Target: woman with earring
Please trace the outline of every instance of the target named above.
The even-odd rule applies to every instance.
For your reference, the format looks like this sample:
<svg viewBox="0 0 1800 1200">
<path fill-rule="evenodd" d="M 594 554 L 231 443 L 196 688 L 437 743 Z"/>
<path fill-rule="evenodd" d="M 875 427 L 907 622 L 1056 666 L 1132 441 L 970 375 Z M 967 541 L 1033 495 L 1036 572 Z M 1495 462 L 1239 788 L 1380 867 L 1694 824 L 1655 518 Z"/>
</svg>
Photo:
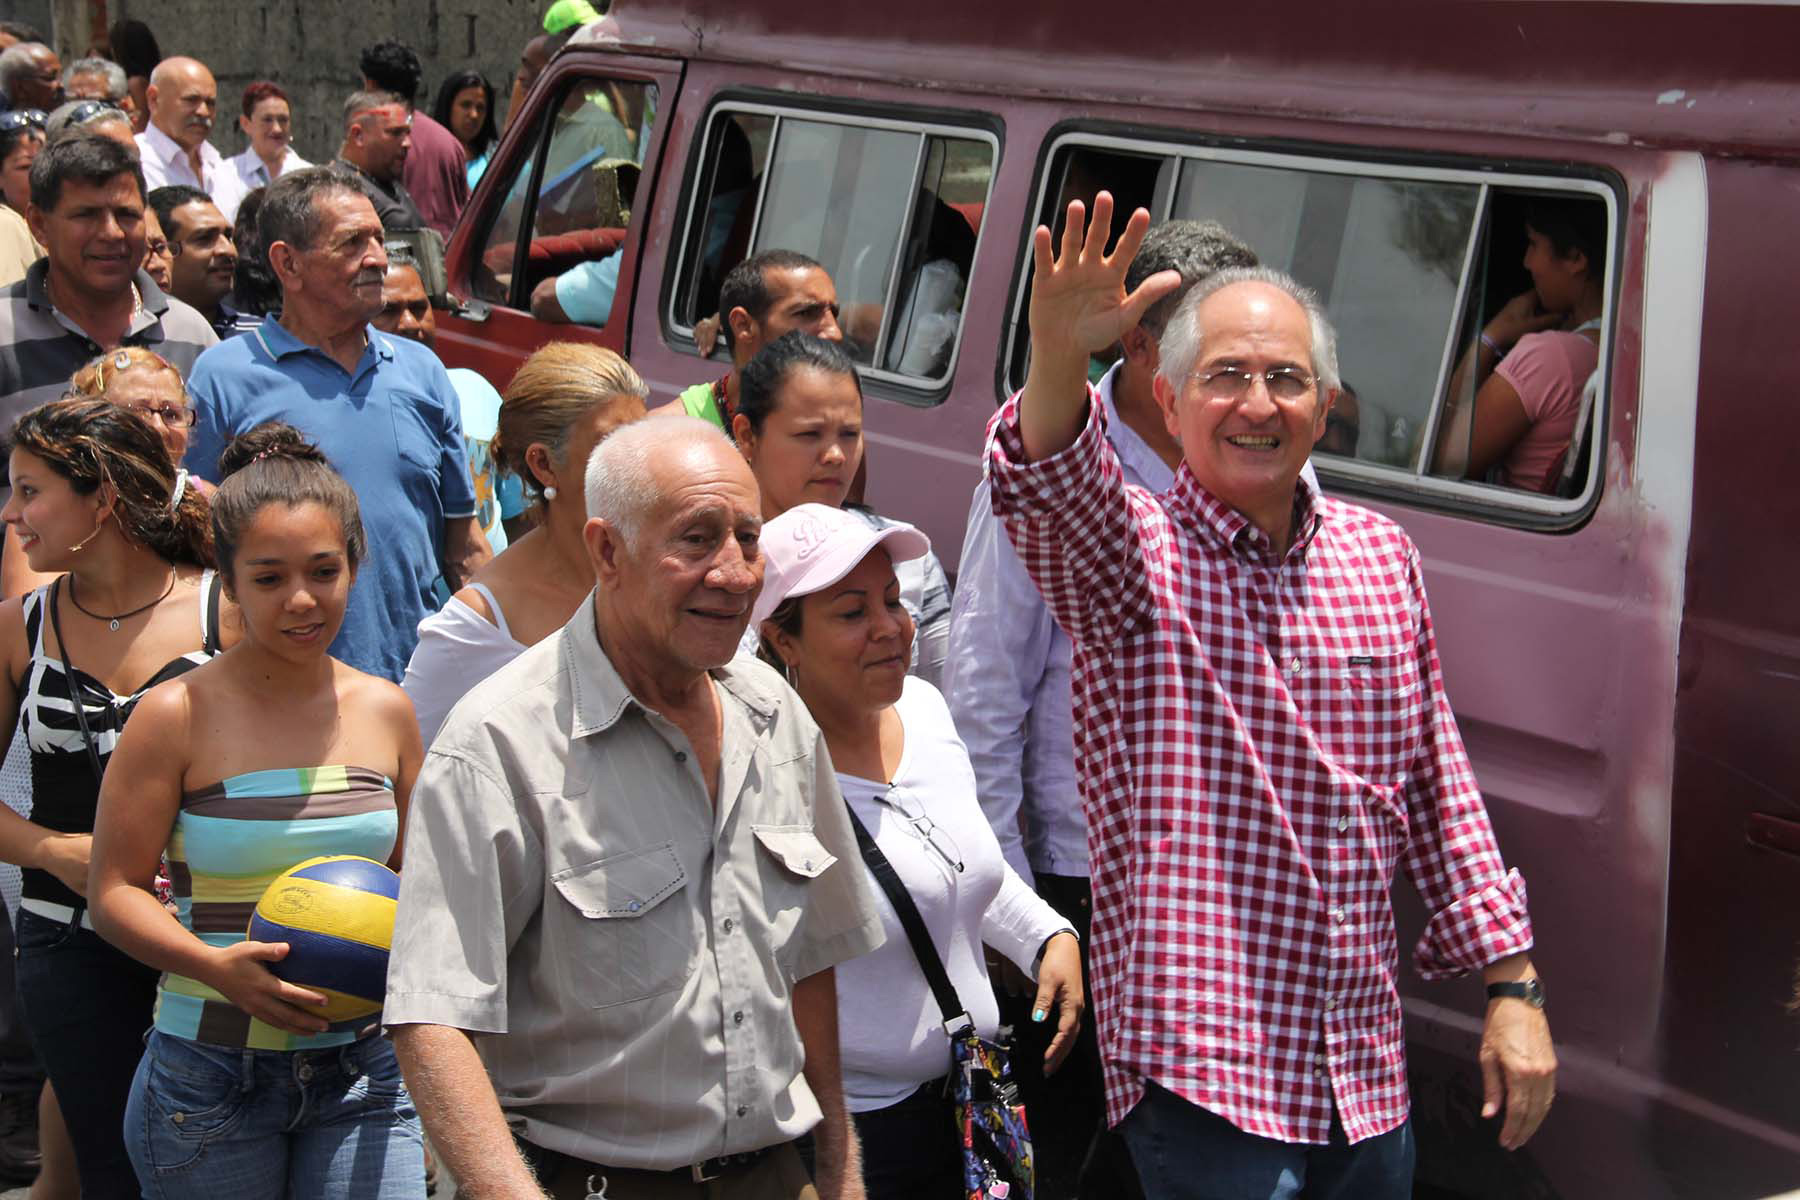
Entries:
<svg viewBox="0 0 1800 1200">
<path fill-rule="evenodd" d="M 7 661 L 0 687 L 0 720 L 20 717 L 31 760 L 33 807 L 30 821 L 0 808 L 0 857 L 23 866 L 23 893 L 17 925 L 19 995 L 32 1039 L 55 1091 L 74 1144 L 84 1198 L 138 1197 L 140 1191 L 122 1140 L 125 1105 L 152 1013 L 157 975 L 100 939 L 86 910 L 87 873 L 100 780 L 126 719 L 144 691 L 201 663 L 219 646 L 220 624 L 206 501 L 173 464 L 158 433 L 135 412 L 104 400 L 75 399 L 44 405 L 19 420 L 10 439 L 11 497 L 0 513 L 35 571 L 60 577 L 0 606 L 0 651 Z"/>
<path fill-rule="evenodd" d="M 914 630 L 896 569 L 929 553 L 929 541 L 912 526 L 893 521 L 878 529 L 836 505 L 805 502 L 775 517 L 763 526 L 764 583 L 751 612 L 764 659 L 784 671 L 823 735 L 873 883 L 888 897 L 880 906 L 887 940 L 876 951 L 835 968 L 844 1097 L 861 1142 L 864 1184 L 870 1200 L 966 1200 L 970 1195 L 951 1102 L 952 1044 L 945 1013 L 963 1012 L 980 1038 L 996 1038 L 1000 1017 L 982 953 L 989 945 L 1037 981 L 1033 1021 L 1056 1021 L 1045 1069 L 1054 1072 L 1073 1045 L 1085 1002 L 1076 937 L 1069 925 L 1008 866 L 977 799 L 974 771 L 943 697 L 932 684 L 908 673 Z M 900 886 L 918 915 L 955 998 L 937 995 L 890 888 Z"/>
<path fill-rule="evenodd" d="M 601 440 L 619 426 L 644 416 L 648 388 L 633 368 L 619 355 L 588 343 L 551 343 L 535 352 L 519 369 L 505 391 L 490 452 L 498 469 L 516 474 L 541 501 L 539 524 L 478 570 L 473 579 L 438 612 L 419 623 L 420 638 L 401 685 L 414 703 L 427 748 L 454 704 L 477 683 L 568 621 L 595 584 L 583 537 L 587 517 L 584 493 L 586 462 Z"/>
</svg>

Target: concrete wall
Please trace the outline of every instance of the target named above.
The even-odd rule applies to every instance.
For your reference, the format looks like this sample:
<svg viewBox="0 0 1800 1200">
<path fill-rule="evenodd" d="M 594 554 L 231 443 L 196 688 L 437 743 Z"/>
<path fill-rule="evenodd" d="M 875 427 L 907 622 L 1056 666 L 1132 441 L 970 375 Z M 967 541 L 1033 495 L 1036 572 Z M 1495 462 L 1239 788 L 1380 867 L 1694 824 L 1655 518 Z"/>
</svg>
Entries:
<svg viewBox="0 0 1800 1200">
<path fill-rule="evenodd" d="M 60 0 L 56 5 L 58 47 L 85 47 L 95 7 L 105 4 L 107 21 L 129 17 L 144 21 L 154 31 L 164 55 L 189 55 L 208 63 L 219 84 L 220 115 L 211 140 L 228 157 L 247 145 L 236 125 L 244 85 L 259 79 L 273 79 L 289 94 L 295 112 L 295 150 L 313 162 L 330 160 L 341 142 L 340 105 L 360 81 L 357 59 L 363 46 L 389 38 L 411 45 L 425 66 L 420 106 L 428 110 L 441 80 L 466 67 L 481 71 L 496 87 L 498 105 L 503 109 L 521 48 L 537 32 L 547 0 L 252 0 Z"/>
</svg>

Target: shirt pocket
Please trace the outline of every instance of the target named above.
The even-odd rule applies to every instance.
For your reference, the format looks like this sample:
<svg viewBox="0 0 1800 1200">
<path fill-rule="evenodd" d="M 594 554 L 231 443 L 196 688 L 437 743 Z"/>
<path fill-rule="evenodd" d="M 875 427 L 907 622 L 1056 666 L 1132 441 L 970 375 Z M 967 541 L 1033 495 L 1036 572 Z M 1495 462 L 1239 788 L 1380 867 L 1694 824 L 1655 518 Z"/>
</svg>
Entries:
<svg viewBox="0 0 1800 1200">
<path fill-rule="evenodd" d="M 762 908 L 770 927 L 770 947 L 778 961 L 785 966 L 791 962 L 791 950 L 804 917 L 812 883 L 837 861 L 815 834 L 813 825 L 752 824 L 752 831 L 762 852 L 759 856 L 759 874 L 762 891 Z"/>
<path fill-rule="evenodd" d="M 554 872 L 550 881 L 563 902 L 556 915 L 569 931 L 568 940 L 545 948 L 564 957 L 582 977 L 593 1008 L 626 1004 L 665 994 L 683 985 L 697 966 L 700 950 L 693 909 L 686 891 L 686 875 L 671 841 Z"/>
<path fill-rule="evenodd" d="M 1330 722 L 1334 737 L 1328 739 L 1340 764 L 1362 779 L 1379 786 L 1398 785 L 1417 753 L 1420 742 L 1423 690 L 1418 656 L 1410 649 L 1375 647 L 1370 652 L 1339 655 L 1334 665 L 1333 680 L 1340 704 L 1337 719 Z"/>
<path fill-rule="evenodd" d="M 390 409 L 397 451 L 403 461 L 426 472 L 434 471 L 439 464 L 440 452 L 437 436 L 427 420 L 421 401 L 404 394 L 392 395 Z"/>
</svg>

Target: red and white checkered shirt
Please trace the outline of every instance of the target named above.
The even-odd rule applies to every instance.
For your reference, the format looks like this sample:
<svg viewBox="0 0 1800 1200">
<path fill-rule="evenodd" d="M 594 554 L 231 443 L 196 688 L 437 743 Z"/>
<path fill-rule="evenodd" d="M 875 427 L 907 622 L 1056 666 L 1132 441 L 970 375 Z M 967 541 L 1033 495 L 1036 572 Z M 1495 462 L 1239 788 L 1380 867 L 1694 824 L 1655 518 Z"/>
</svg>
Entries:
<svg viewBox="0 0 1800 1200">
<path fill-rule="evenodd" d="M 1200 486 L 1185 466 L 1162 496 L 1126 484 L 1090 392 L 1090 417 L 1075 445 L 1045 461 L 1025 463 L 1015 396 L 994 419 L 986 454 L 993 501 L 1025 565 L 1076 646 L 1073 685 L 1079 783 L 1088 818 L 1094 906 L 1090 958 L 1110 1122 L 1123 1120 L 1151 1080 L 1251 1134 L 1297 1143 L 1326 1143 L 1335 1105 L 1352 1143 L 1399 1127 L 1409 1112 L 1395 932 L 1389 894 L 1397 866 L 1404 865 L 1432 914 L 1414 960 L 1427 979 L 1460 974 L 1531 947 L 1524 881 L 1504 867 L 1444 690 L 1416 547 L 1393 521 L 1298 485 L 1292 549 L 1278 560 L 1267 536 Z"/>
</svg>

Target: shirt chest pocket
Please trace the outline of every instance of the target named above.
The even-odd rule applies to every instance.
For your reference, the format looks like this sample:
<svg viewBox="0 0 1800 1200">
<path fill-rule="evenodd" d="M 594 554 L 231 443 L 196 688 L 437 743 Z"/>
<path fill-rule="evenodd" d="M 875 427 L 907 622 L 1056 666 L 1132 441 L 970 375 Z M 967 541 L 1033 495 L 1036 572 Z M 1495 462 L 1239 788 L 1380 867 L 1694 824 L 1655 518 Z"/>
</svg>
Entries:
<svg viewBox="0 0 1800 1200">
<path fill-rule="evenodd" d="M 440 453 L 437 438 L 421 406 L 421 402 L 403 394 L 393 395 L 390 410 L 398 455 L 406 464 L 427 472 L 434 471 L 438 465 Z"/>
<path fill-rule="evenodd" d="M 567 938 L 546 938 L 548 952 L 563 956 L 566 968 L 578 977 L 594 1008 L 629 1003 L 668 993 L 684 984 L 697 967 L 701 948 L 685 872 L 671 842 L 623 853 L 554 873 L 550 880 L 560 900 L 551 917 L 563 925 Z"/>
<path fill-rule="evenodd" d="M 1366 780 L 1382 786 L 1396 784 L 1411 764 L 1420 746 L 1425 693 L 1417 654 L 1408 649 L 1375 648 L 1369 653 L 1349 653 L 1336 658 L 1330 679 L 1334 693 L 1334 719 L 1329 721 L 1331 747 L 1342 766 Z"/>
<path fill-rule="evenodd" d="M 811 883 L 837 860 L 818 838 L 811 825 L 752 825 L 752 831 L 760 849 L 758 873 L 762 892 L 762 916 L 770 925 L 770 946 L 777 960 L 785 965 L 791 960 L 790 950 L 804 919 Z"/>
</svg>

